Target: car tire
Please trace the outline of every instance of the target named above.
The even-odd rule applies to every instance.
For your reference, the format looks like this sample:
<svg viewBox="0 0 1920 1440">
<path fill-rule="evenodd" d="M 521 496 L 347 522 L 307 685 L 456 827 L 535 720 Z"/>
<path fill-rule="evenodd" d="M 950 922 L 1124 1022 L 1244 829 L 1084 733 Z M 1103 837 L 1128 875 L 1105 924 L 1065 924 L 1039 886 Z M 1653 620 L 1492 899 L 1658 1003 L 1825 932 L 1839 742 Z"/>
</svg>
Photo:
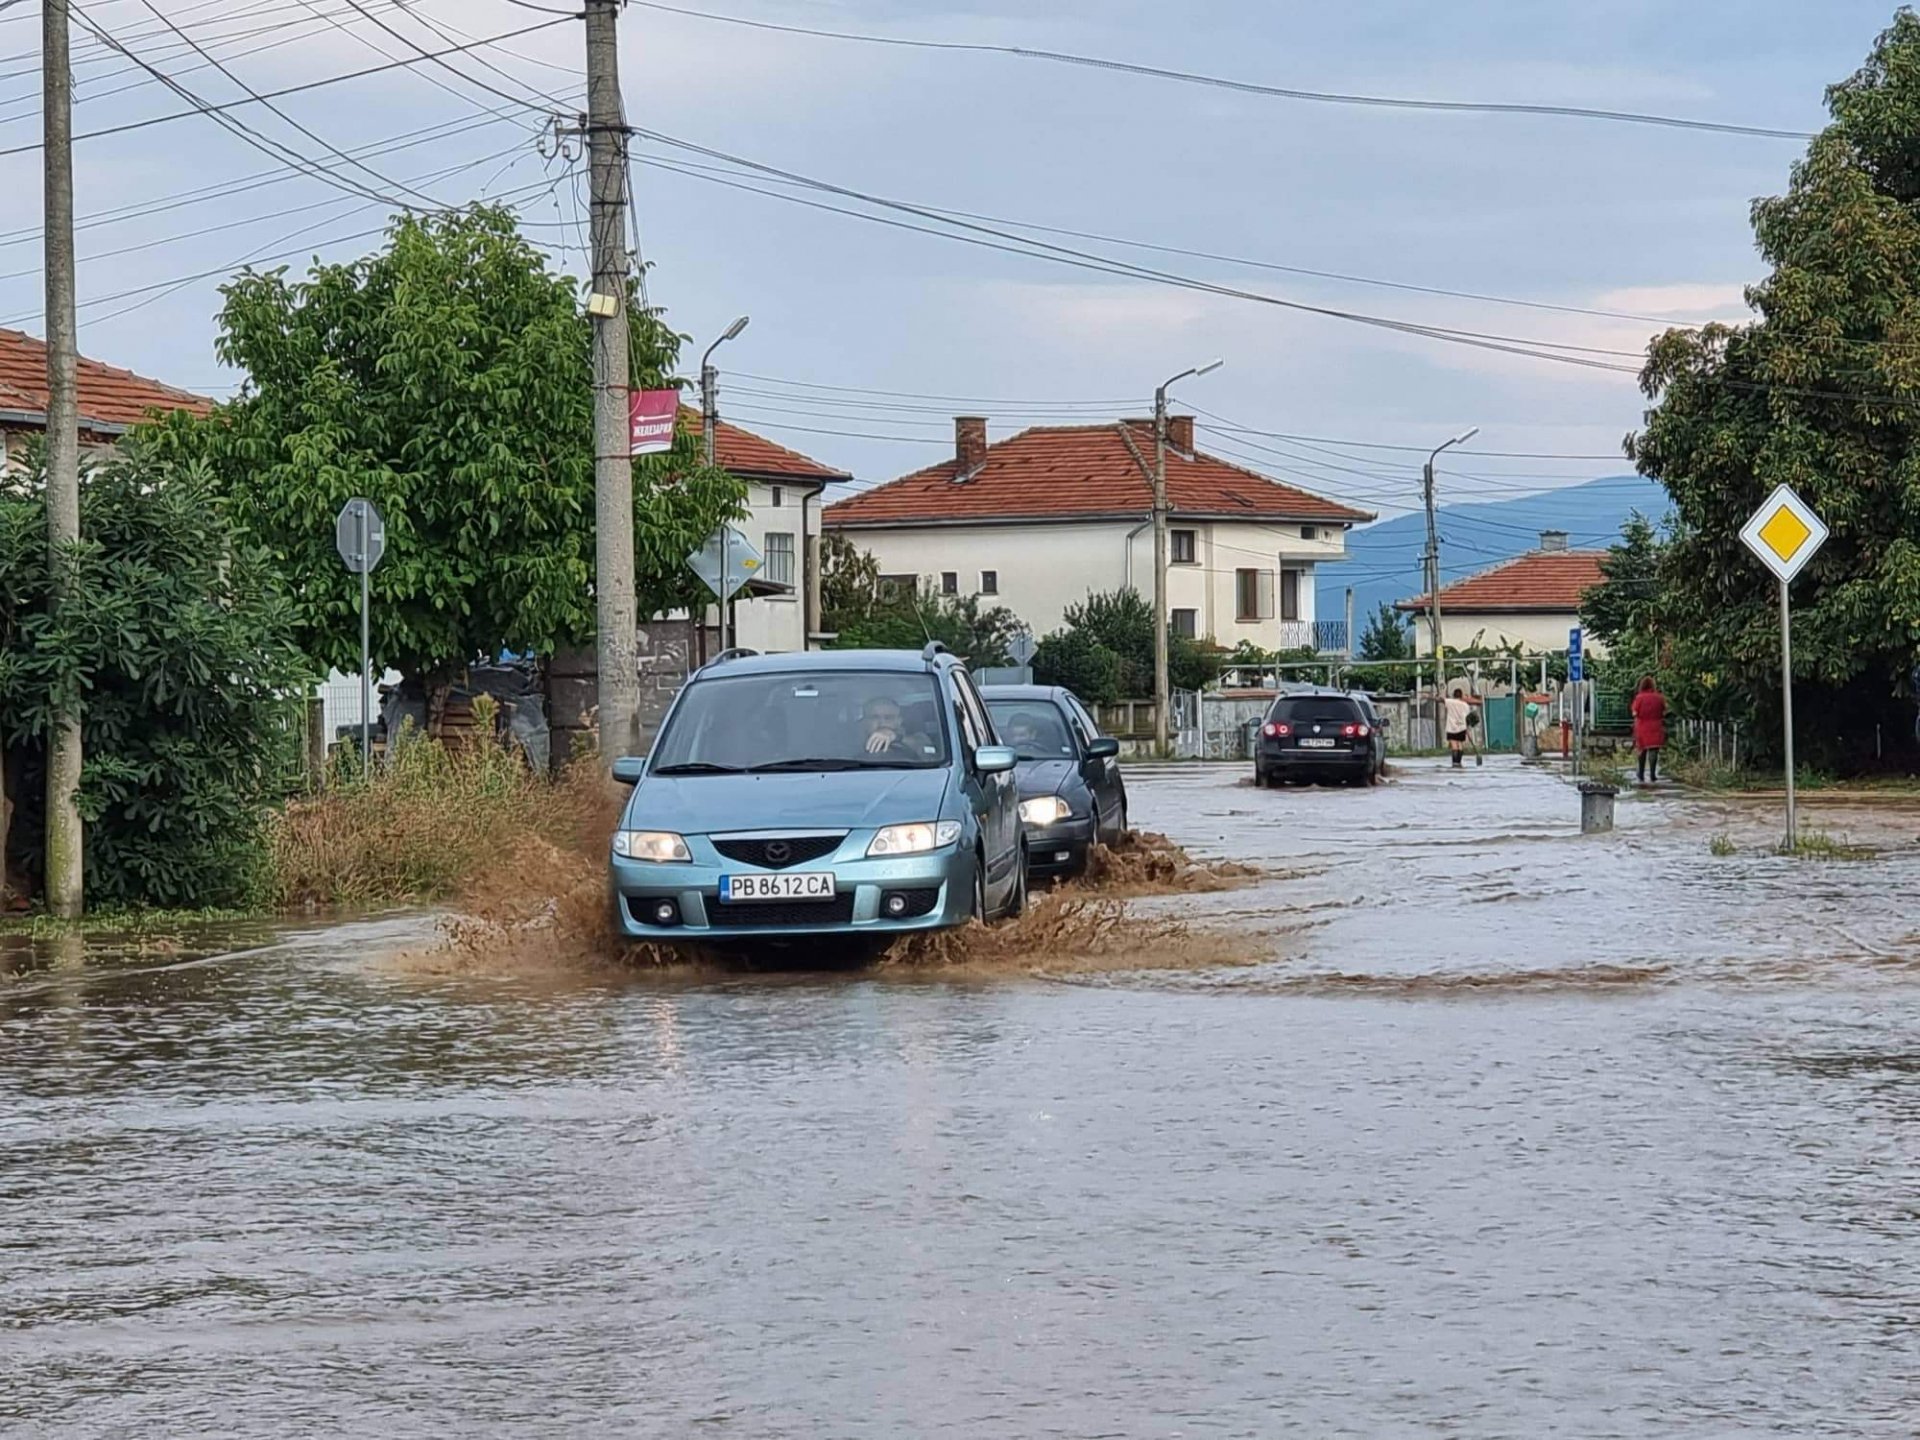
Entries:
<svg viewBox="0 0 1920 1440">
<path fill-rule="evenodd" d="M 1007 905 L 1002 914 L 1004 920 L 1018 919 L 1026 910 L 1029 877 L 1027 845 L 1023 839 L 1019 847 L 1014 880 Z"/>
<path fill-rule="evenodd" d="M 1130 827 L 1127 803 L 1123 795 L 1120 807 L 1118 828 L 1115 838 L 1116 842 L 1124 840 L 1130 832 Z"/>
<path fill-rule="evenodd" d="M 971 918 L 984 926 L 988 922 L 989 914 L 987 900 L 987 891 L 986 866 L 983 852 L 976 852 L 976 873 Z"/>
<path fill-rule="evenodd" d="M 1254 770 L 1253 781 L 1255 788 L 1268 788 L 1269 782 L 1266 773 L 1257 765 Z"/>
</svg>

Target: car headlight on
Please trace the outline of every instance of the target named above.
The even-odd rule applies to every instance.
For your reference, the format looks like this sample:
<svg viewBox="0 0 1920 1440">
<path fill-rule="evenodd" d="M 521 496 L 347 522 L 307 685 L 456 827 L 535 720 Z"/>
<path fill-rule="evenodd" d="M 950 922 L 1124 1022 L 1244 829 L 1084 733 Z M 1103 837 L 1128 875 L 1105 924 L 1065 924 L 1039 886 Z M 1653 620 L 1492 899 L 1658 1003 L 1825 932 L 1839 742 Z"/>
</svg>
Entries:
<svg viewBox="0 0 1920 1440">
<path fill-rule="evenodd" d="M 612 846 L 615 856 L 636 860 L 660 863 L 691 860 L 690 853 L 684 838 L 677 833 L 620 830 L 614 833 Z"/>
<path fill-rule="evenodd" d="M 929 852 L 957 841 L 963 828 L 958 820 L 904 824 L 884 827 L 877 832 L 867 851 L 868 858 L 888 857 Z"/>
<path fill-rule="evenodd" d="M 1070 805 L 1059 796 L 1047 796 L 1021 801 L 1019 808 L 1022 821 L 1030 825 L 1041 826 L 1051 825 L 1070 818 L 1072 811 Z"/>
</svg>

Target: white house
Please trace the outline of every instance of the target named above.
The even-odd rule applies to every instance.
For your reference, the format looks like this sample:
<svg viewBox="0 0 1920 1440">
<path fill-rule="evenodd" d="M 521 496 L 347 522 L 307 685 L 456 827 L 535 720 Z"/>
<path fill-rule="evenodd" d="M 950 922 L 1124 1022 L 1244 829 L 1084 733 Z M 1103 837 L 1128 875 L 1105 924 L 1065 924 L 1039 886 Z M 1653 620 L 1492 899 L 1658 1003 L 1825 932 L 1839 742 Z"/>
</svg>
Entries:
<svg viewBox="0 0 1920 1440">
<path fill-rule="evenodd" d="M 733 524 L 760 550 L 765 565 L 734 605 L 735 644 L 762 652 L 791 652 L 807 649 L 818 630 L 817 540 L 820 533 L 820 495 L 829 484 L 848 481 L 851 477 L 728 422 L 719 421 L 715 433 L 715 461 L 722 468 L 748 483 L 747 514 Z M 679 423 L 697 431 L 700 421 L 698 411 L 683 407 Z"/>
<path fill-rule="evenodd" d="M 884 578 L 928 582 L 943 593 L 977 595 L 1014 610 L 1038 637 L 1061 627 L 1066 608 L 1090 594 L 1129 586 L 1148 596 L 1153 591 L 1152 474 L 1154 443 L 1151 421 L 1127 419 L 1099 425 L 1033 428 L 989 445 L 985 418 L 958 417 L 954 458 L 826 507 L 822 524 L 872 553 Z M 1172 632 L 1233 647 L 1246 640 L 1267 651 L 1305 646 L 1335 651 L 1345 644 L 1345 616 L 1319 621 L 1315 611 L 1315 567 L 1346 559 L 1346 531 L 1373 515 L 1278 482 L 1195 449 L 1193 418 L 1178 415 L 1169 421 L 1167 476 L 1170 512 L 1168 602 Z"/>
<path fill-rule="evenodd" d="M 1539 548 L 1477 573 L 1439 591 L 1442 638 L 1450 654 L 1459 648 L 1519 646 L 1526 654 L 1558 653 L 1567 651 L 1570 630 L 1579 624 L 1581 596 L 1604 580 L 1600 567 L 1605 551 L 1570 550 L 1565 532 L 1543 531 Z M 1416 655 L 1432 655 L 1432 638 L 1427 595 L 1398 602 L 1396 608 L 1415 617 Z M 1588 640 L 1587 653 L 1605 654 L 1605 645 Z"/>
</svg>

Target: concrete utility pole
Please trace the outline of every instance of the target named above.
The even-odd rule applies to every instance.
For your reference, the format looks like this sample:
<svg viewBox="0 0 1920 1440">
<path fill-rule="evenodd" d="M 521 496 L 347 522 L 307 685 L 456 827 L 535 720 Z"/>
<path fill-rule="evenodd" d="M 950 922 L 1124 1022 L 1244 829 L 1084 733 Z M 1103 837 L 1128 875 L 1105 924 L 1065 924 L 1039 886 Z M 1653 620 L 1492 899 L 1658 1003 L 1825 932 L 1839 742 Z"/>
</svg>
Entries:
<svg viewBox="0 0 1920 1440">
<path fill-rule="evenodd" d="M 1435 743 L 1439 745 L 1442 734 L 1442 717 L 1444 702 L 1445 668 L 1440 593 L 1441 572 L 1435 489 L 1435 463 L 1440 453 L 1471 438 L 1478 433 L 1477 425 L 1452 438 L 1433 450 L 1423 468 L 1423 489 L 1428 538 L 1425 559 L 1428 585 L 1430 644 L 1434 663 L 1435 685 L 1434 699 Z"/>
<path fill-rule="evenodd" d="M 631 362 L 628 307 L 629 259 L 625 243 L 629 136 L 619 82 L 617 28 L 621 0 L 585 0 L 591 231 L 593 252 L 594 402 L 596 506 L 596 610 L 599 749 L 603 765 L 637 748 L 639 693 L 629 390 Z"/>
<path fill-rule="evenodd" d="M 1154 537 L 1154 616 L 1156 753 L 1162 757 L 1168 755 L 1171 696 L 1167 590 L 1168 570 L 1168 493 L 1166 480 L 1167 392 L 1179 380 L 1208 373 L 1225 363 L 1219 358 L 1179 373 L 1156 388 L 1154 414 L 1155 459 L 1152 489 L 1152 513 Z"/>
<path fill-rule="evenodd" d="M 63 548 L 79 539 L 77 355 L 71 116 L 72 90 L 69 51 L 69 0 L 45 0 L 43 7 L 44 245 L 48 369 L 46 501 L 49 545 L 54 563 L 56 606 L 64 602 Z M 76 708 L 56 715 L 49 740 L 45 848 L 46 900 L 50 915 L 77 919 L 84 907 L 84 830 L 77 804 L 82 768 L 81 716 Z"/>
<path fill-rule="evenodd" d="M 703 452 L 704 464 L 711 469 L 716 463 L 716 432 L 718 420 L 717 392 L 718 372 L 712 361 L 713 353 L 724 343 L 737 337 L 749 325 L 750 317 L 743 315 L 730 324 L 728 328 L 708 346 L 702 357 L 700 370 Z M 722 629 L 721 648 L 723 652 L 733 648 L 736 640 L 733 601 L 730 594 L 720 601 L 719 611 Z M 722 588 L 729 584 L 731 578 L 727 571 L 727 562 L 731 552 L 723 532 L 722 553 Z"/>
</svg>

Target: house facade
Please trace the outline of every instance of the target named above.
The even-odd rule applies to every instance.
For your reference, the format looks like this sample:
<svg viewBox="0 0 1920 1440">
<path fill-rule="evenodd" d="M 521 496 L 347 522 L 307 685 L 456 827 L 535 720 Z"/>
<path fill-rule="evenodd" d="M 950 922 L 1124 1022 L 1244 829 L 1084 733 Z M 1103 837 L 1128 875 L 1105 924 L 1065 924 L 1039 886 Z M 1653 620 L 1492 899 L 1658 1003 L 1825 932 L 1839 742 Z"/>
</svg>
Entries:
<svg viewBox="0 0 1920 1440">
<path fill-rule="evenodd" d="M 715 463 L 747 483 L 746 515 L 733 523 L 763 556 L 763 569 L 732 604 L 736 645 L 764 652 L 790 652 L 810 649 L 819 630 L 818 546 L 822 493 L 829 484 L 846 482 L 850 476 L 730 423 L 719 421 L 715 433 Z M 699 411 L 683 406 L 679 424 L 697 434 L 701 423 Z M 707 616 L 710 646 L 719 644 L 717 606 Z"/>
<path fill-rule="evenodd" d="M 1123 420 L 1101 425 L 1033 428 L 990 444 L 984 417 L 958 417 L 953 458 L 826 507 L 822 524 L 874 555 L 883 578 L 1008 607 L 1039 637 L 1063 626 L 1065 609 L 1090 594 L 1129 587 L 1149 596 L 1153 588 L 1152 474 L 1154 443 L 1151 421 Z M 1195 449 L 1192 417 L 1170 419 L 1167 464 L 1169 507 L 1168 609 L 1171 632 L 1233 648 L 1244 640 L 1264 650 L 1344 648 L 1345 619 L 1315 615 L 1316 568 L 1346 560 L 1346 531 L 1373 515 L 1281 483 Z"/>
<path fill-rule="evenodd" d="M 108 453 L 119 439 L 155 413 L 184 410 L 196 415 L 208 413 L 214 403 L 211 399 L 81 356 L 76 365 L 82 456 Z M 0 469 L 22 464 L 29 441 L 45 435 L 47 420 L 47 347 L 43 341 L 19 331 L 0 328 Z"/>
<path fill-rule="evenodd" d="M 1600 563 L 1606 552 L 1568 549 L 1564 532 L 1549 531 L 1542 534 L 1539 548 L 1475 574 L 1439 591 L 1442 636 L 1450 653 L 1461 648 L 1518 646 L 1526 654 L 1564 653 L 1568 648 L 1570 630 L 1578 624 L 1583 593 L 1604 581 Z M 1428 597 L 1423 595 L 1399 602 L 1395 609 L 1414 617 L 1416 654 L 1425 657 L 1433 653 Z M 1587 640 L 1585 649 L 1594 656 L 1606 653 L 1603 643 Z"/>
</svg>

